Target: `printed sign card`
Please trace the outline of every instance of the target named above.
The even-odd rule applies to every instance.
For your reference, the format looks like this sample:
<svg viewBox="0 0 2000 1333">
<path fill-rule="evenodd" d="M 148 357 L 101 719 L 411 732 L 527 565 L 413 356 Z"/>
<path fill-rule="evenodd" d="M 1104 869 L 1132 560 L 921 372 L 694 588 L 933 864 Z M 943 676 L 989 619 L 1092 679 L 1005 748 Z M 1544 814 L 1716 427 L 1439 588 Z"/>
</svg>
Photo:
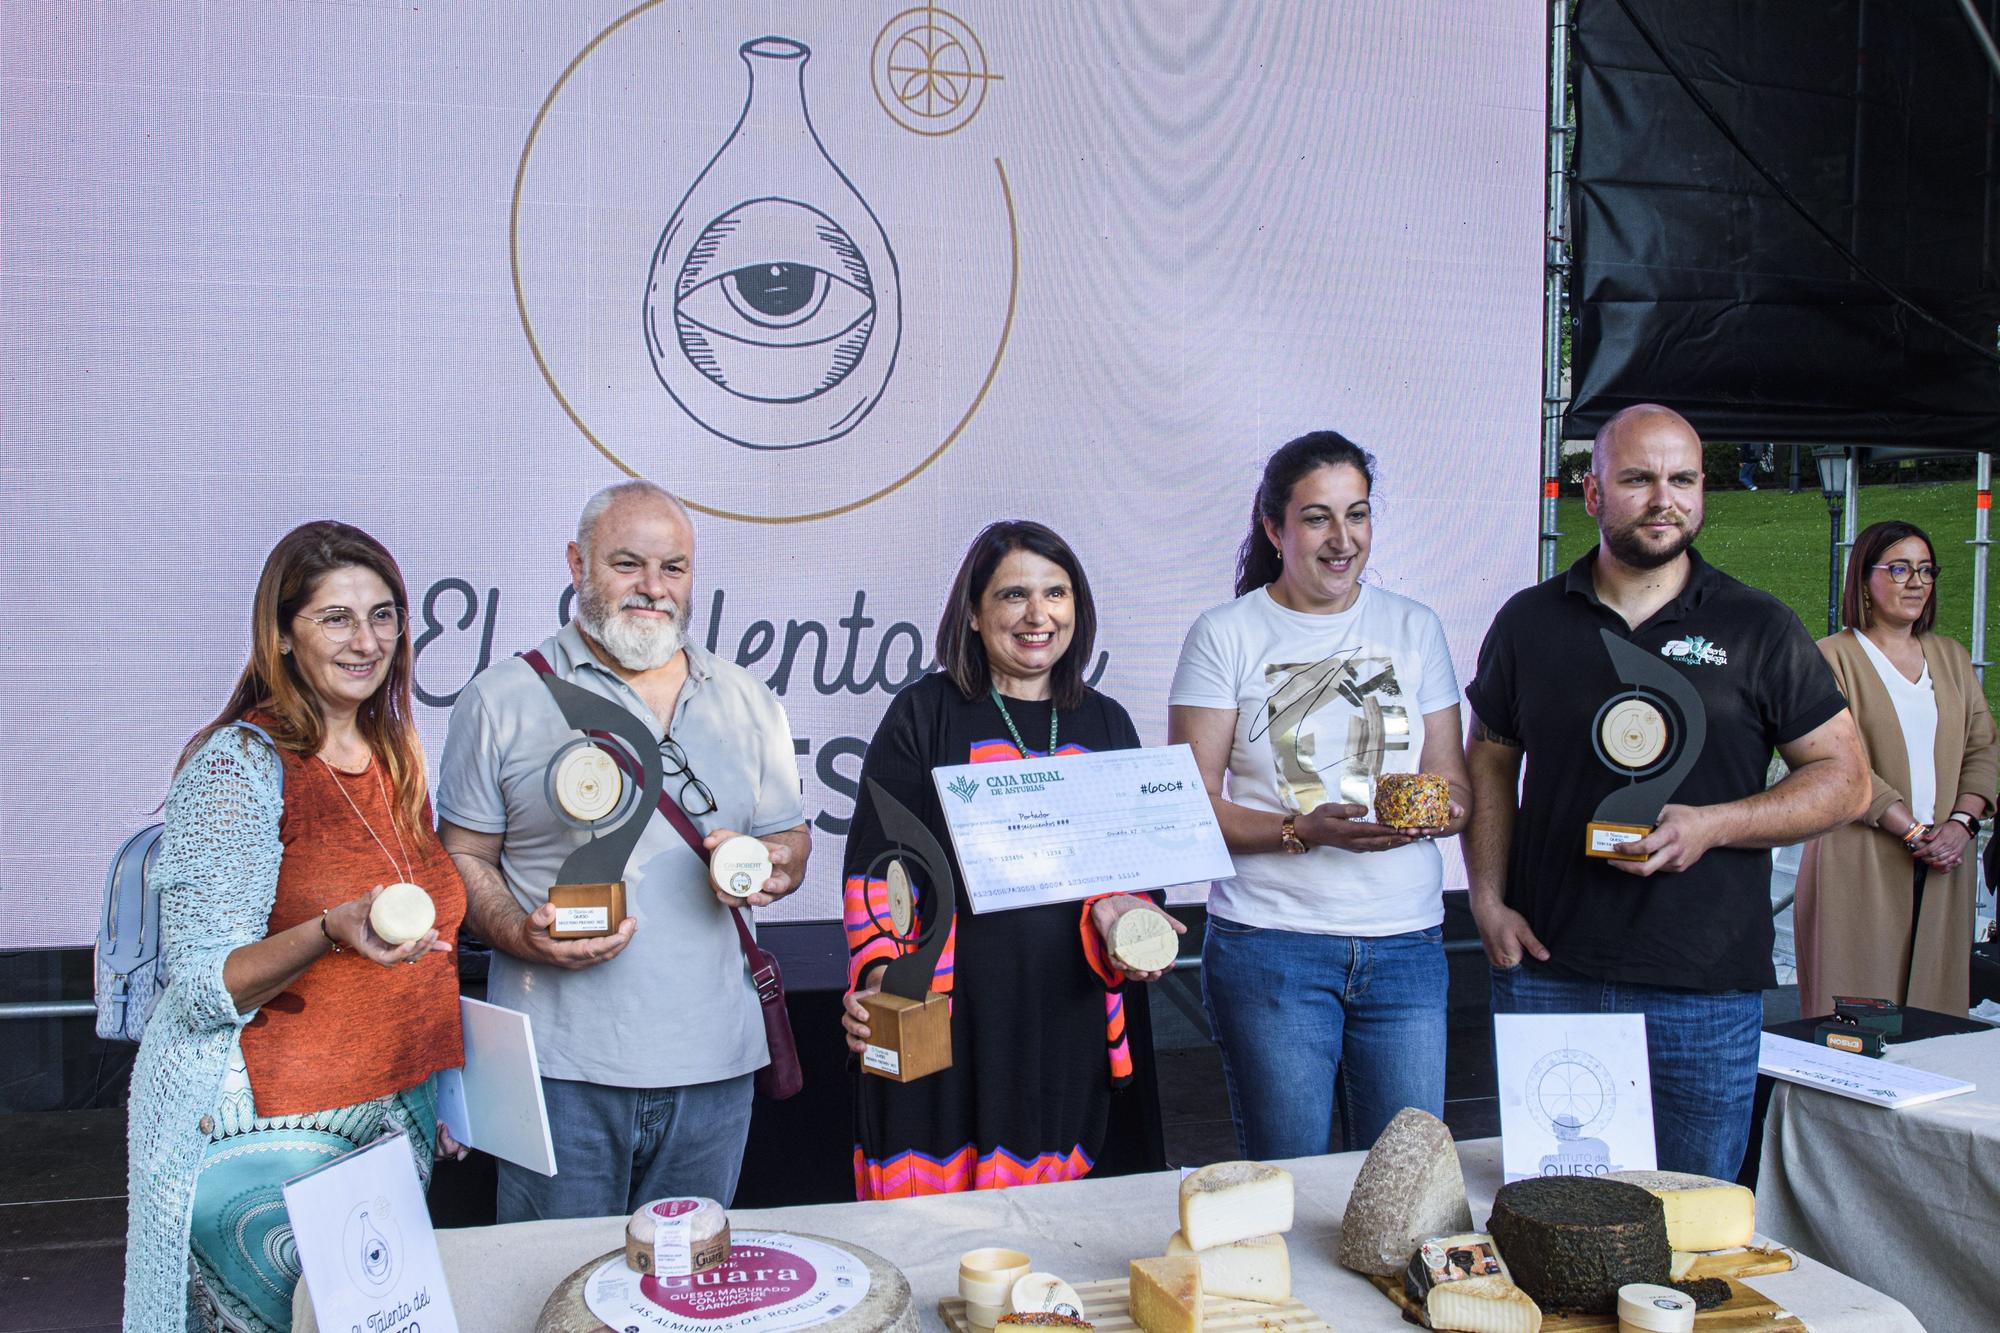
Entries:
<svg viewBox="0 0 2000 1333">
<path fill-rule="evenodd" d="M 1614 1171 L 1655 1169 L 1656 1162 L 1645 1017 L 1638 1014 L 1497 1014 L 1495 1021 L 1504 1180 L 1561 1175 L 1603 1175 Z"/>
<path fill-rule="evenodd" d="M 398 1130 L 285 1183 L 284 1196 L 316 1319 L 322 1329 L 388 1329 L 419 1326 L 427 1333 L 459 1333 L 428 1212 L 407 1137 Z"/>
</svg>

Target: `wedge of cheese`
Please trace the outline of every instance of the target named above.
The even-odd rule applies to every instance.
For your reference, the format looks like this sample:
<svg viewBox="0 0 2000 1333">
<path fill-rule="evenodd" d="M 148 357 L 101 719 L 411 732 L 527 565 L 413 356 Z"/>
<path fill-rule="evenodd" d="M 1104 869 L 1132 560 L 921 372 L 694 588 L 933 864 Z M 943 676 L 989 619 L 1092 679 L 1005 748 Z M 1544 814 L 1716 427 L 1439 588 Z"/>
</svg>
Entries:
<svg viewBox="0 0 2000 1333">
<path fill-rule="evenodd" d="M 1240 1161 L 1217 1163 L 1197 1169 L 1182 1180 L 1179 1192 L 1180 1232 L 1190 1249 L 1197 1251 L 1290 1229 L 1294 1213 L 1294 1181 L 1288 1171 L 1258 1162 Z"/>
<path fill-rule="evenodd" d="M 1539 1333 L 1543 1317 L 1537 1304 L 1512 1282 L 1496 1276 L 1465 1278 L 1435 1286 L 1428 1295 L 1424 1312 L 1430 1328 L 1465 1333 Z"/>
<path fill-rule="evenodd" d="M 1729 1182 L 1693 1174 L 1658 1171 L 1611 1172 L 1608 1178 L 1636 1185 L 1657 1196 L 1664 1204 L 1669 1244 L 1674 1251 L 1706 1251 L 1750 1245 L 1754 1234 L 1754 1195 L 1751 1190 Z"/>
<path fill-rule="evenodd" d="M 1167 1256 L 1193 1254 L 1200 1263 L 1203 1292 L 1209 1296 L 1273 1303 L 1288 1300 L 1292 1291 L 1288 1248 L 1282 1234 L 1263 1235 L 1194 1252 L 1182 1233 L 1174 1232 L 1167 1245 Z"/>
<path fill-rule="evenodd" d="M 1201 1333 L 1203 1289 L 1201 1264 L 1192 1254 L 1131 1260 L 1129 1274 L 1129 1304 L 1133 1321 L 1146 1333 Z"/>
</svg>

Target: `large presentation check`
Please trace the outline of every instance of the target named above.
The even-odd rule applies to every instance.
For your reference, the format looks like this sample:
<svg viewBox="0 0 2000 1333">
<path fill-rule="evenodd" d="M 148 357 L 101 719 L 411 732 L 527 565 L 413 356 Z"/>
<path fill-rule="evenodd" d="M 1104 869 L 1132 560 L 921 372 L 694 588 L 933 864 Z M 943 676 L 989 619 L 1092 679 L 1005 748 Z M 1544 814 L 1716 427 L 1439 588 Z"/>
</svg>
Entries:
<svg viewBox="0 0 2000 1333">
<path fill-rule="evenodd" d="M 1131 892 L 1228 877 L 1234 870 L 1189 746 L 1184 745 L 934 768 L 932 773 L 966 882 L 966 895 L 974 913 L 1077 900 L 1106 892 Z"/>
</svg>

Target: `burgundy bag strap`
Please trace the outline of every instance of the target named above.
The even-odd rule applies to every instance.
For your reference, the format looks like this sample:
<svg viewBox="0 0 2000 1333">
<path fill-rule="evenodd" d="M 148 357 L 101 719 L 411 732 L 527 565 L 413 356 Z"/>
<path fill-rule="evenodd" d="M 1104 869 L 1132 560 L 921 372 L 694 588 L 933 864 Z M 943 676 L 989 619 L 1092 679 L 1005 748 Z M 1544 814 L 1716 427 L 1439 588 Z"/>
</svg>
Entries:
<svg viewBox="0 0 2000 1333">
<path fill-rule="evenodd" d="M 742 908 L 732 908 L 731 913 L 745 958 L 749 962 L 753 980 L 762 1002 L 769 1003 L 777 985 L 777 973 L 768 955 L 756 942 L 743 919 Z M 710 863 L 710 852 L 704 845 L 702 835 L 677 800 L 663 789 L 656 807 L 705 867 Z M 554 675 L 553 669 L 539 649 L 532 649 L 520 655 L 539 675 Z M 627 764 L 619 750 L 614 748 L 608 751 L 623 771 Z M 594 740 L 614 741 L 608 733 L 590 732 Z"/>
</svg>

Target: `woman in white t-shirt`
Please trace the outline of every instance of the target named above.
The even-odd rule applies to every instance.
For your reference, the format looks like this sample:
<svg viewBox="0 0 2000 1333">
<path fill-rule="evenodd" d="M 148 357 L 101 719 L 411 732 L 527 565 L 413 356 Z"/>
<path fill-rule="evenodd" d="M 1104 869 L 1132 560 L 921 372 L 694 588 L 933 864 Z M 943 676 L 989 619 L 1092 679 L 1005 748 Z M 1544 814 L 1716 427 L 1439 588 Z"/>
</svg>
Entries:
<svg viewBox="0 0 2000 1333">
<path fill-rule="evenodd" d="M 1429 607 L 1360 581 L 1371 551 L 1373 459 L 1337 432 L 1316 432 L 1288 442 L 1267 461 L 1238 563 L 1237 599 L 1202 613 L 1184 643 L 1170 693 L 1170 740 L 1192 744 L 1238 873 L 1212 889 L 1203 959 L 1204 998 L 1221 1050 L 1236 1128 L 1245 1156 L 1266 1159 L 1367 1148 L 1397 1111 L 1409 1105 L 1442 1115 L 1447 972 L 1442 943 L 1442 865 L 1433 837 L 1458 833 L 1470 799 L 1461 746 L 1459 690 L 1440 623 Z M 1376 779 L 1388 772 L 1427 772 L 1447 779 L 1453 798 L 1446 826 L 1395 831 L 1370 819 Z M 1336 1096 L 1341 1139 L 1333 1140 Z"/>
</svg>

